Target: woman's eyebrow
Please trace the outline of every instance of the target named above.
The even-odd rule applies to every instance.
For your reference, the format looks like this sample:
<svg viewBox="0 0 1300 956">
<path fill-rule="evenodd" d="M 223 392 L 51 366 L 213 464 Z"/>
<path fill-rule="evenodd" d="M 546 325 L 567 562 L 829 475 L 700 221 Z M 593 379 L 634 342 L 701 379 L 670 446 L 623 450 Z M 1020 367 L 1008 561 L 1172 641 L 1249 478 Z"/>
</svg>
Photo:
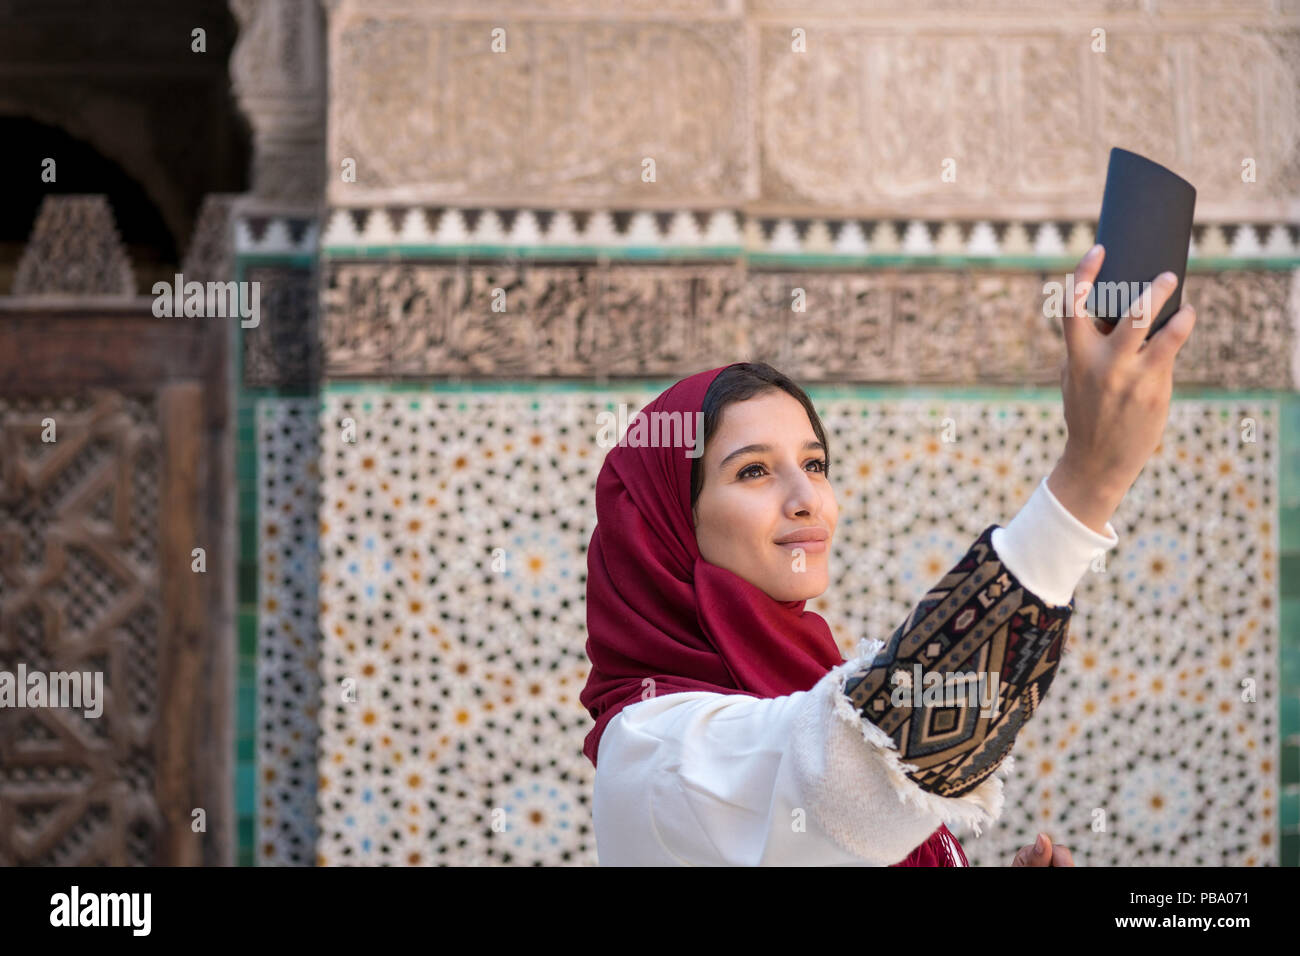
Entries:
<svg viewBox="0 0 1300 956">
<path fill-rule="evenodd" d="M 719 462 L 718 468 L 722 469 L 731 459 L 754 452 L 771 452 L 771 446 L 767 444 L 750 444 L 736 449 L 730 453 Z M 803 450 L 826 450 L 821 442 L 814 440 L 809 440 L 803 445 Z"/>
</svg>

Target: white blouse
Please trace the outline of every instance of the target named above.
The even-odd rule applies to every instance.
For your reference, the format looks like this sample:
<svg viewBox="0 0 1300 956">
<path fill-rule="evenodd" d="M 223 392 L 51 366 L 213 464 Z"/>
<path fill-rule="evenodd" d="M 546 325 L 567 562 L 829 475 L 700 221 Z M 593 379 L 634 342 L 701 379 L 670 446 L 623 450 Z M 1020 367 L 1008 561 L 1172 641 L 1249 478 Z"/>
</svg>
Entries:
<svg viewBox="0 0 1300 956">
<path fill-rule="evenodd" d="M 593 815 L 599 865 L 798 865 L 889 866 L 902 860 L 942 824 L 968 823 L 976 835 L 1002 813 L 1003 775 L 1013 769 L 1010 755 L 987 780 L 962 797 L 943 797 L 922 789 L 906 774 L 893 740 L 856 710 L 843 692 L 844 678 L 874 659 L 884 640 L 862 640 L 852 658 L 831 671 L 810 689 L 771 699 L 706 692 L 677 692 L 629 704 L 609 722 L 600 740 L 594 788 Z M 1065 605 L 1097 552 L 1112 549 L 1119 541 L 1110 523 L 1102 536 L 1079 521 L 1050 492 L 1045 478 L 1010 524 L 992 531 L 992 545 L 1003 565 L 1046 604 Z"/>
</svg>

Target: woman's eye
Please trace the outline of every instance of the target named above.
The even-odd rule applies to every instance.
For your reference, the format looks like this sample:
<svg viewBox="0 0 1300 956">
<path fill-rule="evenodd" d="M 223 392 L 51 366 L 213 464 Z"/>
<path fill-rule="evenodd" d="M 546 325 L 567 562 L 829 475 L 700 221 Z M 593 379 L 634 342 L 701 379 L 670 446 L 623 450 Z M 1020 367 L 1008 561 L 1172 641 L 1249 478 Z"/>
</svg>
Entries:
<svg viewBox="0 0 1300 956">
<path fill-rule="evenodd" d="M 826 474 L 829 466 L 826 459 L 812 459 L 805 465 L 817 465 L 817 473 Z M 750 476 L 754 469 L 758 469 L 761 474 L 762 465 L 755 463 L 741 469 L 737 474 L 737 477 L 744 479 Z M 752 475 L 758 477 L 757 472 Z"/>
</svg>

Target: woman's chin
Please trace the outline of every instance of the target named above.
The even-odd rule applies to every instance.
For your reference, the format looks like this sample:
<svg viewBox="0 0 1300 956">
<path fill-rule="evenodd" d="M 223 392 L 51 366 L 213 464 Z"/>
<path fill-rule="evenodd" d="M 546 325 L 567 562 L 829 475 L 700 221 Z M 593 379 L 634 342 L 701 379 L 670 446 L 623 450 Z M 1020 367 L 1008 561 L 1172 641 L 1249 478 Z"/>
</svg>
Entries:
<svg viewBox="0 0 1300 956">
<path fill-rule="evenodd" d="M 827 590 L 827 582 L 819 576 L 800 575 L 801 580 L 789 581 L 784 581 L 767 592 L 778 601 L 791 601 L 810 600 L 819 596 Z"/>
</svg>

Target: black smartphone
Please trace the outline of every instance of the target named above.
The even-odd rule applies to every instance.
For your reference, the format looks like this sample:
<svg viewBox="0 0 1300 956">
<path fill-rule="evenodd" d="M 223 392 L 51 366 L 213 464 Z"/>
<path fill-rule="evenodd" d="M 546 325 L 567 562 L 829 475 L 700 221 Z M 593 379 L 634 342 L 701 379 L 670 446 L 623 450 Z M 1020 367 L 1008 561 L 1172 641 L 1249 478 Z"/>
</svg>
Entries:
<svg viewBox="0 0 1300 956">
<path fill-rule="evenodd" d="M 1196 191 L 1192 184 L 1165 167 L 1141 155 L 1116 147 L 1111 150 L 1095 241 L 1105 247 L 1103 264 L 1086 299 L 1089 313 L 1113 326 L 1162 272 L 1171 270 L 1177 277 L 1177 287 L 1152 321 L 1146 339 L 1150 339 L 1180 307 L 1192 230 Z"/>
</svg>

